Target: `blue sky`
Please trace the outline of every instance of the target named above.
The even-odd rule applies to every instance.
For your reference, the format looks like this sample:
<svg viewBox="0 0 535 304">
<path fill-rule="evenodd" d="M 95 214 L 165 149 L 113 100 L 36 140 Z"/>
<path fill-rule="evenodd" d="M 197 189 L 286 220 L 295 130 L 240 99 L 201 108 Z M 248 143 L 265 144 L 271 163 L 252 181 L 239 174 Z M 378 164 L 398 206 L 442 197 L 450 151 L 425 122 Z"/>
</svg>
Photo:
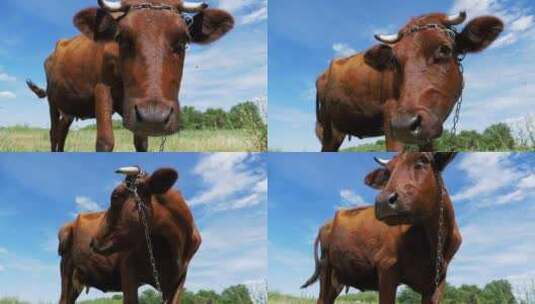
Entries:
<svg viewBox="0 0 535 304">
<path fill-rule="evenodd" d="M 266 177 L 265 156 L 258 154 L 221 153 L 217 154 L 110 154 L 106 155 L 86 154 L 53 155 L 49 154 L 0 154 L 0 230 L 2 234 L 0 241 L 0 296 L 18 296 L 34 303 L 39 301 L 58 302 L 60 291 L 59 260 L 57 253 L 57 230 L 65 223 L 74 219 L 74 214 L 85 211 L 102 210 L 108 207 L 111 190 L 123 179 L 113 172 L 120 166 L 139 164 L 150 172 L 164 166 L 175 167 L 179 172 L 180 177 L 175 187 L 181 190 L 191 207 L 203 238 L 201 249 L 193 259 L 186 284 L 187 289 L 197 290 L 202 288 L 219 290 L 241 282 L 258 289 L 265 282 L 267 262 L 266 227 L 267 182 Z M 102 296 L 102 293 L 92 290 L 88 296 L 84 294 L 83 298 Z"/>
<path fill-rule="evenodd" d="M 48 104 L 38 99 L 24 85 L 25 78 L 30 78 L 43 87 L 46 83 L 43 63 L 46 57 L 52 52 L 57 40 L 71 37 L 79 33 L 72 23 L 72 18 L 80 10 L 97 4 L 97 0 L 53 1 L 29 0 L 25 1 L 11 0 L 0 1 L 0 11 L 6 12 L 0 21 L 0 79 L 0 126 L 23 124 L 35 126 L 49 126 Z M 210 6 L 226 9 L 234 15 L 236 20 L 235 29 L 222 39 L 208 46 L 191 45 L 187 55 L 180 99 L 183 105 L 190 105 L 202 109 L 213 107 L 228 109 L 235 104 L 248 100 L 256 100 L 265 101 L 267 72 L 267 48 L 266 44 L 267 26 L 267 0 L 207 0 Z M 84 123 L 78 122 L 75 127 Z"/>
<path fill-rule="evenodd" d="M 506 22 L 506 29 L 492 47 L 479 54 L 469 54 L 464 62 L 466 85 L 460 123 L 460 128 L 481 130 L 494 123 L 507 122 L 520 130 L 525 124 L 526 116 L 534 122 L 532 103 L 535 97 L 535 61 L 532 55 L 535 51 L 534 2 L 526 0 L 468 0 L 404 1 L 402 5 L 392 6 L 392 2 L 386 0 L 364 1 L 339 0 L 334 2 L 318 0 L 297 0 L 293 1 L 271 1 L 269 5 L 269 90 L 269 123 L 270 148 L 285 151 L 318 151 L 320 146 L 314 134 L 315 118 L 315 79 L 327 68 L 330 61 L 336 57 L 349 55 L 366 49 L 376 43 L 372 34 L 395 32 L 413 16 L 436 11 L 451 13 L 466 9 L 469 19 L 484 14 L 498 15 Z M 360 144 L 364 141 L 355 140 L 344 146 Z M 450 128 L 451 118 L 445 125 Z"/>
<path fill-rule="evenodd" d="M 535 265 L 532 260 L 535 253 L 535 154 L 482 153 L 460 154 L 446 170 L 443 175 L 454 205 L 457 221 L 460 226 L 463 242 L 449 269 L 448 281 L 455 285 L 465 284 L 477 284 L 481 286 L 495 279 L 510 279 L 517 291 L 535 280 Z M 364 185 L 364 177 L 378 166 L 371 157 L 391 158 L 393 154 L 381 153 L 333 154 L 284 153 L 269 155 L 269 204 L 268 211 L 269 259 L 268 282 L 270 289 L 297 295 L 318 296 L 318 283 L 306 290 L 300 290 L 299 286 L 313 273 L 313 242 L 321 225 L 333 216 L 337 208 L 373 203 L 377 191 Z"/>
</svg>

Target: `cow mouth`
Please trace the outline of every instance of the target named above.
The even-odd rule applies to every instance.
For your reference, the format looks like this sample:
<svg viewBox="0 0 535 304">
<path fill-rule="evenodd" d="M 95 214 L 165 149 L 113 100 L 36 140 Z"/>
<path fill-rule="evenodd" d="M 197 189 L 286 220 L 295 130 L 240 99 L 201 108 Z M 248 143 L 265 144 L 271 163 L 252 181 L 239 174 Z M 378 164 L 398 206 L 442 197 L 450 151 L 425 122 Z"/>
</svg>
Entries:
<svg viewBox="0 0 535 304">
<path fill-rule="evenodd" d="M 397 214 L 393 214 L 380 217 L 376 218 L 381 221 L 385 223 L 390 226 L 400 225 L 405 224 L 410 224 L 411 222 L 409 214 L 405 213 L 399 213 Z"/>
</svg>

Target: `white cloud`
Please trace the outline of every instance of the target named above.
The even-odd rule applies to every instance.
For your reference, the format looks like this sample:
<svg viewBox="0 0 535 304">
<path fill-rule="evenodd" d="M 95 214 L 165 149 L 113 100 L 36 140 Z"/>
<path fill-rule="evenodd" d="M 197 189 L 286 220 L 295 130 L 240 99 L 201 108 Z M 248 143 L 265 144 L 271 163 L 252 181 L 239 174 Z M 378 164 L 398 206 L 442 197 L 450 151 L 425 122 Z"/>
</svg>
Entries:
<svg viewBox="0 0 535 304">
<path fill-rule="evenodd" d="M 239 209 L 255 205 L 266 200 L 267 184 L 266 173 L 264 169 L 254 168 L 248 167 L 247 162 L 256 156 L 245 153 L 218 153 L 203 157 L 194 169 L 194 173 L 200 176 L 206 186 L 205 189 L 188 201 L 192 206 L 199 205 L 210 205 L 211 210 L 218 211 L 233 209 Z"/>
<path fill-rule="evenodd" d="M 10 91 L 0 91 L 0 99 L 3 98 L 8 99 L 12 99 L 16 98 L 16 94 Z"/>
<path fill-rule="evenodd" d="M 339 194 L 342 201 L 344 207 L 350 207 L 361 206 L 365 204 L 365 202 L 363 198 L 352 190 L 348 189 L 342 189 Z"/>
<path fill-rule="evenodd" d="M 480 206 L 487 206 L 490 204 L 508 204 L 521 201 L 531 196 L 535 196 L 535 174 L 524 170 L 515 165 L 510 159 L 511 154 L 505 153 L 470 153 L 463 158 L 459 165 L 459 169 L 463 170 L 470 183 L 452 196 L 452 201 L 467 201 L 475 199 L 479 202 Z"/>
<path fill-rule="evenodd" d="M 0 81 L 11 82 L 16 81 L 16 77 L 10 75 L 4 72 L 0 72 Z"/>
<path fill-rule="evenodd" d="M 333 44 L 332 48 L 335 53 L 335 57 L 346 57 L 354 54 L 358 52 L 357 51 L 348 45 L 344 43 L 336 43 L 334 44 Z"/>
<path fill-rule="evenodd" d="M 259 22 L 267 19 L 267 15 L 268 15 L 266 6 L 264 6 L 255 11 L 254 11 L 247 15 L 243 16 L 241 23 L 242 25 L 249 24 Z"/>
<path fill-rule="evenodd" d="M 77 196 L 75 199 L 75 203 L 79 212 L 91 212 L 98 211 L 102 209 L 100 205 L 91 199 L 91 198 L 83 196 Z"/>
<path fill-rule="evenodd" d="M 3 255 L 8 254 L 8 250 L 6 248 L 0 247 L 0 255 Z"/>
<path fill-rule="evenodd" d="M 0 265 L 0 272 L 1 272 L 5 271 L 5 267 L 2 265 Z"/>
<path fill-rule="evenodd" d="M 511 30 L 514 31 L 523 31 L 527 30 L 533 26 L 533 15 L 528 15 L 530 16 L 523 16 L 511 23 Z"/>
<path fill-rule="evenodd" d="M 260 1 L 256 0 L 219 0 L 219 8 L 226 10 L 233 14 L 239 20 L 237 24 L 244 25 L 250 24 L 262 21 L 267 19 L 267 0 Z"/>
</svg>

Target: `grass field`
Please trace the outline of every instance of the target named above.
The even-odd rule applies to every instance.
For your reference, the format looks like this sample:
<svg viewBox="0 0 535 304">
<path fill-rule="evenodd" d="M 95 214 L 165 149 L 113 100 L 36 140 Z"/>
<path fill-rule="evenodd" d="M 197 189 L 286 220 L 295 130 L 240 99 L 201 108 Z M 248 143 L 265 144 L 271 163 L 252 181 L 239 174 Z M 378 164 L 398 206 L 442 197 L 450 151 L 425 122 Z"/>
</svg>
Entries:
<svg viewBox="0 0 535 304">
<path fill-rule="evenodd" d="M 335 304 L 368 304 L 377 303 L 378 301 L 377 293 L 373 292 L 364 292 L 364 293 L 344 295 L 339 296 L 336 300 Z M 270 292 L 268 296 L 268 304 L 316 304 L 317 299 L 313 298 L 297 297 L 286 295 L 281 294 L 277 292 Z"/>
<path fill-rule="evenodd" d="M 177 134 L 168 137 L 165 147 L 165 152 L 212 152 L 216 151 L 223 152 L 250 151 L 257 151 L 256 144 L 256 140 L 253 135 L 245 130 L 184 130 Z M 49 152 L 50 148 L 49 133 L 48 129 L 34 128 L 20 126 L 0 128 L 0 152 Z M 71 130 L 68 135 L 66 144 L 65 151 L 70 152 L 95 152 L 96 131 L 91 128 L 85 128 L 77 130 Z M 115 144 L 114 152 L 130 152 L 134 151 L 133 139 L 133 134 L 125 129 L 119 128 L 114 130 Z M 161 138 L 149 138 L 149 151 L 155 152 L 159 150 Z"/>
</svg>

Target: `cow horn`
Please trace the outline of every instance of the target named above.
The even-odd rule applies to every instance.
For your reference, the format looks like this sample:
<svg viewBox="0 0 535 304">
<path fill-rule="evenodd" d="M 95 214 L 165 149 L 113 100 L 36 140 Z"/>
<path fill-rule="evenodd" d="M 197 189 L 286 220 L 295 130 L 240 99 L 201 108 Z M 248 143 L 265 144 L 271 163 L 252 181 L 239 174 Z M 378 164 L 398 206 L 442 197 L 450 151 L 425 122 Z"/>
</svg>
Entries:
<svg viewBox="0 0 535 304">
<path fill-rule="evenodd" d="M 109 12 L 117 12 L 124 11 L 125 9 L 124 4 L 123 6 L 122 0 L 118 1 L 100 0 L 98 0 L 98 5 L 103 9 Z"/>
<path fill-rule="evenodd" d="M 384 167 L 385 166 L 389 163 L 389 160 L 383 159 L 376 157 L 374 157 L 375 162 L 376 162 L 380 165 Z"/>
<path fill-rule="evenodd" d="M 465 11 L 462 11 L 457 14 L 448 16 L 445 21 L 446 25 L 457 25 L 463 23 L 466 19 L 467 15 Z"/>
<path fill-rule="evenodd" d="M 128 176 L 136 176 L 140 174 L 141 172 L 141 168 L 136 166 L 132 166 L 130 167 L 124 167 L 120 168 L 115 171 L 116 173 Z"/>
<path fill-rule="evenodd" d="M 381 42 L 388 44 L 392 44 L 398 42 L 402 37 L 403 36 L 398 33 L 389 35 L 378 34 L 374 35 L 375 39 Z"/>
<path fill-rule="evenodd" d="M 200 12 L 208 7 L 208 4 L 207 4 L 203 2 L 199 3 L 192 2 L 188 2 L 184 1 L 182 5 L 182 10 L 187 13 L 196 13 Z"/>
</svg>

